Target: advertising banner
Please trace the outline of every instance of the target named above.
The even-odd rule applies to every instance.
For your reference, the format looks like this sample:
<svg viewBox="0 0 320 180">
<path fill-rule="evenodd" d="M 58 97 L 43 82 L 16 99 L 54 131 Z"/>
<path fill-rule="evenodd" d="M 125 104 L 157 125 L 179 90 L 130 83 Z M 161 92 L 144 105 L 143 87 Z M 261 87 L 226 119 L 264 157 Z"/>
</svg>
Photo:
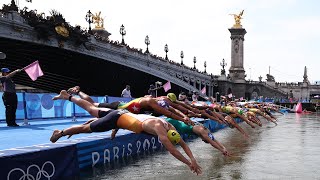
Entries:
<svg viewBox="0 0 320 180">
<path fill-rule="evenodd" d="M 58 148 L 50 149 L 43 151 L 20 154 L 15 156 L 5 156 L 0 158 L 0 164 L 2 164 L 0 171 L 0 179 L 5 180 L 31 179 L 35 180 L 38 179 L 67 179 L 78 176 L 79 173 L 78 162 L 76 154 L 76 149 L 75 145 L 70 145 L 72 146 L 67 146 Z"/>
</svg>

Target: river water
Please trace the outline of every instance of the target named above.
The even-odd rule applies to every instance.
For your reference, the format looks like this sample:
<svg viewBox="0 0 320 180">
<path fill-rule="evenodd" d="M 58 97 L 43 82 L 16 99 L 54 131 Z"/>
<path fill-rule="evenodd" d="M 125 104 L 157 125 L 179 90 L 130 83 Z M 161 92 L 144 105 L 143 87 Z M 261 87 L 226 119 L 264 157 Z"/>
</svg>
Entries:
<svg viewBox="0 0 320 180">
<path fill-rule="evenodd" d="M 225 157 L 219 152 L 209 145 L 202 142 L 199 138 L 189 141 L 188 144 L 198 162 L 202 168 L 203 173 L 198 176 L 192 173 L 187 166 L 183 164 L 167 152 L 163 151 L 157 152 L 153 154 L 142 155 L 126 161 L 93 169 L 80 178 L 93 180 L 108 179 L 160 179 L 171 180 L 181 179 L 185 180 L 192 179 L 267 179 L 320 179 L 320 114 L 304 115 L 291 113 L 278 117 L 278 125 L 276 126 L 272 123 L 265 122 L 262 117 L 263 127 L 253 129 L 243 123 L 240 124 L 248 133 L 250 136 L 249 140 L 245 140 L 237 130 L 227 128 L 214 133 L 215 137 L 232 153 L 232 157 Z"/>
</svg>

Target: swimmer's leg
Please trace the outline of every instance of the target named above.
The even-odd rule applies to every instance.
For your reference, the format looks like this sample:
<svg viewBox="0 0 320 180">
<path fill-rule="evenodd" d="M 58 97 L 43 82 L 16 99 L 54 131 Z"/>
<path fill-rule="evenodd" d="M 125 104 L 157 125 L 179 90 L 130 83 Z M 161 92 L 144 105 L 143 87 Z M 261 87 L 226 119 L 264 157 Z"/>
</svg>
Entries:
<svg viewBox="0 0 320 180">
<path fill-rule="evenodd" d="M 64 100 L 68 100 L 75 103 L 76 104 L 84 109 L 91 115 L 95 117 L 99 117 L 99 110 L 103 111 L 107 111 L 111 109 L 107 108 L 98 108 L 94 106 L 94 105 L 87 101 L 83 99 L 72 96 L 68 94 L 66 90 L 62 90 L 59 95 L 53 97 L 53 100 L 64 99 Z"/>
</svg>

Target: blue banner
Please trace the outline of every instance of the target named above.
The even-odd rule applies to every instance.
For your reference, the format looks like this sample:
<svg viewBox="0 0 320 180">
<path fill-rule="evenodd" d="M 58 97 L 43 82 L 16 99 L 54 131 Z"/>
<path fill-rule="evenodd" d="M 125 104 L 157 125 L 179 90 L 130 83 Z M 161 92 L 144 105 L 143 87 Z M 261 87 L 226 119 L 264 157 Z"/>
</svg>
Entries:
<svg viewBox="0 0 320 180">
<path fill-rule="evenodd" d="M 34 151 L 31 153 L 25 153 L 14 156 L 1 157 L 0 160 L 1 167 L 0 170 L 0 179 L 3 180 L 33 179 L 33 180 L 48 179 L 71 179 L 79 174 L 78 161 L 76 155 L 76 149 L 75 145 L 71 145 L 73 146 L 68 146 L 50 149 L 43 151 Z"/>
<path fill-rule="evenodd" d="M 107 96 L 106 98 L 106 102 L 109 103 L 110 103 L 114 102 L 119 101 L 123 103 L 125 103 L 129 102 L 133 99 L 135 98 L 118 97 Z"/>
<path fill-rule="evenodd" d="M 55 118 L 68 118 L 76 116 L 77 117 L 90 116 L 88 112 L 71 102 L 66 100 L 57 100 L 53 101 L 52 98 L 58 94 L 51 93 L 17 93 L 18 101 L 18 105 L 16 113 L 16 119 L 32 119 Z M 0 100 L 0 120 L 5 120 L 5 108 L 2 98 Z M 103 97 L 92 97 L 93 101 L 99 103 L 106 102 L 106 97 L 102 96 Z M 115 100 L 128 101 L 132 98 L 121 98 L 111 97 L 111 99 Z M 0 92 L 1 98 L 4 92 Z"/>
<path fill-rule="evenodd" d="M 57 94 L 51 94 L 47 93 L 43 94 L 33 93 L 26 93 L 25 96 L 26 105 L 27 117 L 28 119 L 47 118 L 54 118 L 71 117 L 73 112 L 72 103 L 68 101 L 64 100 L 57 100 L 53 101 L 52 98 Z"/>
</svg>

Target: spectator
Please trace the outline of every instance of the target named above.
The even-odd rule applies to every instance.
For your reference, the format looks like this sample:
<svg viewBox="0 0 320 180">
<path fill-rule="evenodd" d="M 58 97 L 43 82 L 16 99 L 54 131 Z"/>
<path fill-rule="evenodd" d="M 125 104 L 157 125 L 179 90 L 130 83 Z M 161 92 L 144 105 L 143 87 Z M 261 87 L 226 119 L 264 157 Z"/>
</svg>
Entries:
<svg viewBox="0 0 320 180">
<path fill-rule="evenodd" d="M 4 105 L 6 109 L 5 112 L 6 116 L 6 120 L 7 126 L 15 127 L 16 126 L 20 126 L 15 122 L 16 120 L 16 111 L 18 102 L 15 85 L 11 78 L 12 77 L 17 73 L 22 71 L 19 69 L 18 69 L 12 72 L 7 68 L 2 68 L 1 71 L 2 75 L 0 79 L 3 87 L 3 90 L 4 92 L 2 97 Z"/>
<path fill-rule="evenodd" d="M 126 88 L 122 91 L 121 96 L 122 97 L 127 97 L 131 98 L 132 96 L 131 95 L 130 86 L 128 85 L 126 85 Z"/>
<path fill-rule="evenodd" d="M 199 94 L 195 91 L 193 91 L 192 100 L 193 101 L 198 101 Z"/>
<path fill-rule="evenodd" d="M 179 96 L 178 100 L 181 101 L 189 103 L 188 97 L 187 96 L 185 92 L 181 92 L 179 95 Z"/>
</svg>

